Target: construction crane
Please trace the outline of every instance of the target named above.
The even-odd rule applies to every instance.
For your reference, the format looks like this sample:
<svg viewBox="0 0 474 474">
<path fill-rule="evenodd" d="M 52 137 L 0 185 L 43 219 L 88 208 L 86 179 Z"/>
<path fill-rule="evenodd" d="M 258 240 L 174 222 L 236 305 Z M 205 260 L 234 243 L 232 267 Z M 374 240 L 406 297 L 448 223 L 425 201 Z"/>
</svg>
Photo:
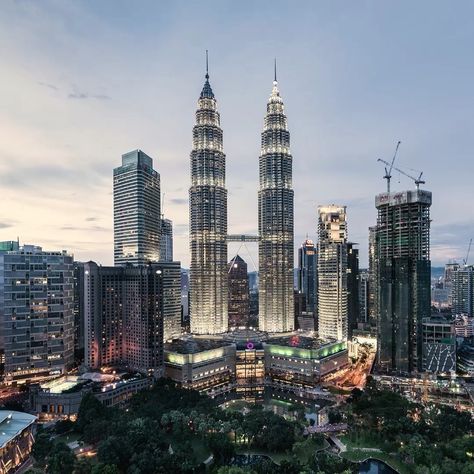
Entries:
<svg viewBox="0 0 474 474">
<path fill-rule="evenodd" d="M 393 166 L 393 159 L 391 164 L 384 160 L 379 158 L 378 161 L 379 161 L 391 167 L 387 173 L 387 168 L 385 168 L 386 172 L 384 179 L 387 179 L 387 192 L 390 192 L 390 180 L 391 176 L 390 174 L 392 169 L 396 170 L 397 171 L 401 174 L 413 180 L 415 183 L 417 190 L 419 190 L 419 185 L 421 184 L 425 184 L 425 181 L 421 179 L 424 172 L 420 172 L 419 176 L 417 177 L 412 176 L 405 172 L 400 169 Z"/>
<path fill-rule="evenodd" d="M 385 174 L 384 179 L 388 180 L 387 181 L 387 192 L 390 193 L 390 187 L 391 173 L 393 168 L 394 162 L 396 158 L 401 141 L 398 141 L 391 163 L 389 163 L 381 159 L 377 160 L 380 161 L 386 164 L 390 168 L 385 167 Z"/>
<path fill-rule="evenodd" d="M 469 257 L 472 244 L 472 240 L 474 240 L 471 238 L 469 243 L 466 257 L 464 260 L 464 266 L 467 266 Z"/>
</svg>

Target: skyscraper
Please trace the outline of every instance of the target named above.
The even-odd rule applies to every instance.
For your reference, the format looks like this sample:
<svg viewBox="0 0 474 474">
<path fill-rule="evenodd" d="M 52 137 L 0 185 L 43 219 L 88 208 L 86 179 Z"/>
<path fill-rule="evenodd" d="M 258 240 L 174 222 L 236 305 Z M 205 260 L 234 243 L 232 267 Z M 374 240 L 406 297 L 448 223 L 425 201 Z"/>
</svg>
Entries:
<svg viewBox="0 0 474 474">
<path fill-rule="evenodd" d="M 160 261 L 165 262 L 173 262 L 173 231 L 172 222 L 170 219 L 166 219 L 162 216 L 161 223 L 160 250 Z"/>
<path fill-rule="evenodd" d="M 191 187 L 189 191 L 190 203 L 190 246 L 191 254 L 190 277 L 190 309 L 191 331 L 196 334 L 218 334 L 226 331 L 228 327 L 227 305 L 228 301 L 227 282 L 227 191 L 225 187 L 225 155 L 223 151 L 223 135 L 215 97 L 210 85 L 208 71 L 206 71 L 205 82 L 199 98 L 195 125 L 193 129 L 193 148 L 191 154 Z"/>
<path fill-rule="evenodd" d="M 316 313 L 317 305 L 317 255 L 314 244 L 312 240 L 306 239 L 298 250 L 298 289 L 301 294 L 303 294 L 306 304 L 305 311 Z"/>
<path fill-rule="evenodd" d="M 419 190 L 401 192 L 383 193 L 376 196 L 375 202 L 378 212 L 376 236 L 377 250 L 378 308 L 379 312 L 378 327 L 377 360 L 379 370 L 390 372 L 410 372 L 422 369 L 422 320 L 430 316 L 430 214 L 429 210 L 432 200 L 431 192 Z"/>
<path fill-rule="evenodd" d="M 359 292 L 359 250 L 355 247 L 356 243 L 348 242 L 347 244 L 347 278 L 348 300 L 348 338 L 352 340 L 353 331 L 357 326 L 360 317 Z"/>
<path fill-rule="evenodd" d="M 368 280 L 368 314 L 371 325 L 376 326 L 379 312 L 378 307 L 378 279 L 377 275 L 378 267 L 376 248 L 377 229 L 375 225 L 369 228 L 369 241 L 368 252 L 369 266 L 368 273 L 369 271 Z"/>
<path fill-rule="evenodd" d="M 247 268 L 247 264 L 238 254 L 229 264 L 228 280 L 229 298 L 228 307 L 229 327 L 236 327 L 247 326 L 249 321 L 249 314 L 250 310 L 249 305 L 249 280 Z"/>
<path fill-rule="evenodd" d="M 319 336 L 324 339 L 348 340 L 348 283 L 347 279 L 348 259 L 346 212 L 346 206 L 329 205 L 318 207 L 319 218 L 318 223 L 318 326 Z"/>
<path fill-rule="evenodd" d="M 359 272 L 359 314 L 358 321 L 362 323 L 369 323 L 369 271 L 365 269 L 361 269 Z"/>
<path fill-rule="evenodd" d="M 290 151 L 290 139 L 283 101 L 279 94 L 276 71 L 272 91 L 267 104 L 267 111 L 264 121 L 264 127 L 261 138 L 261 153 L 259 161 L 258 222 L 260 240 L 259 241 L 259 326 L 261 330 L 272 332 L 282 332 L 294 330 L 293 280 L 294 276 L 294 194 L 292 188 L 292 157 Z"/>
<path fill-rule="evenodd" d="M 0 251 L 0 332 L 2 339 L 5 361 L 5 379 L 6 383 L 33 381 L 63 374 L 72 367 L 74 347 L 74 301 L 73 258 L 64 251 L 43 251 L 41 247 L 25 245 L 9 251 Z"/>
<path fill-rule="evenodd" d="M 465 314 L 471 317 L 474 317 L 474 266 L 470 265 L 466 266 L 461 266 L 451 273 L 452 281 L 452 310 L 453 314 Z"/>
<path fill-rule="evenodd" d="M 88 261 L 84 266 L 84 308 L 85 330 L 85 366 L 95 369 L 105 365 L 114 366 L 122 366 L 160 376 L 163 369 L 163 350 L 164 328 L 167 324 L 173 331 L 173 323 L 180 323 L 181 310 L 180 305 L 180 267 L 178 262 L 162 262 L 148 265 L 104 267 Z"/>
<path fill-rule="evenodd" d="M 114 259 L 116 266 L 128 263 L 135 264 L 142 264 L 160 259 L 160 231 L 161 223 L 160 218 L 161 214 L 160 209 L 160 175 L 153 168 L 153 160 L 139 149 L 122 155 L 122 165 L 113 171 L 114 179 L 113 189 L 114 203 Z"/>
</svg>

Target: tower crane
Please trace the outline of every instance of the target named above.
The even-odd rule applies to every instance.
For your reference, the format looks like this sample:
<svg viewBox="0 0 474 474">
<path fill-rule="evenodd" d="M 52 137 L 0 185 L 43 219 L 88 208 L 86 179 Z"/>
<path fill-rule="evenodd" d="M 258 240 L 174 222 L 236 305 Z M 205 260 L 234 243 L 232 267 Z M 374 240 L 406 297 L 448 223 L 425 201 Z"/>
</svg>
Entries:
<svg viewBox="0 0 474 474">
<path fill-rule="evenodd" d="M 467 266 L 469 257 L 472 244 L 472 240 L 474 240 L 471 238 L 469 243 L 466 257 L 464 260 L 464 266 Z"/>
<path fill-rule="evenodd" d="M 420 172 L 419 176 L 417 177 L 412 176 L 398 168 L 393 166 L 393 159 L 391 164 L 384 160 L 379 158 L 377 161 L 379 161 L 385 164 L 391 168 L 387 174 L 387 168 L 385 168 L 386 172 L 384 179 L 387 179 L 387 192 L 390 192 L 390 180 L 391 176 L 390 173 L 392 169 L 396 170 L 397 171 L 403 175 L 413 180 L 415 183 L 417 190 L 419 190 L 419 185 L 421 184 L 425 184 L 425 181 L 421 179 L 424 172 Z"/>
<path fill-rule="evenodd" d="M 380 161 L 386 164 L 389 168 L 385 167 L 385 174 L 384 179 L 388 180 L 387 181 L 387 192 L 390 193 L 390 187 L 391 173 L 393 168 L 394 162 L 396 158 L 401 141 L 398 141 L 391 163 L 387 163 L 389 162 L 379 159 L 377 160 Z"/>
</svg>

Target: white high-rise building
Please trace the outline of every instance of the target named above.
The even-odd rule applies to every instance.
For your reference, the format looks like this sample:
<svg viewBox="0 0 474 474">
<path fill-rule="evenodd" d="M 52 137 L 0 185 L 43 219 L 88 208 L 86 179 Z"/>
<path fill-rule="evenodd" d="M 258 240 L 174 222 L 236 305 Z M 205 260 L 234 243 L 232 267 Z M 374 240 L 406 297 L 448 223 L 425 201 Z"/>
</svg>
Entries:
<svg viewBox="0 0 474 474">
<path fill-rule="evenodd" d="M 280 95 L 275 70 L 275 75 L 272 91 L 267 104 L 267 111 L 264 121 L 264 127 L 261 137 L 261 152 L 259 161 L 258 224 L 259 232 L 259 329 L 269 332 L 285 332 L 294 330 L 294 192 L 292 188 L 292 157 L 290 149 L 290 139 L 283 101 Z"/>
<path fill-rule="evenodd" d="M 319 218 L 318 223 L 318 326 L 319 336 L 324 339 L 346 340 L 348 335 L 348 285 L 347 280 L 348 260 L 346 206 L 328 205 L 318 207 Z"/>
<path fill-rule="evenodd" d="M 191 331 L 195 334 L 217 334 L 227 331 L 228 322 L 227 231 L 227 191 L 225 187 L 225 167 L 226 159 L 223 149 L 223 134 L 220 124 L 220 118 L 215 97 L 209 82 L 209 74 L 206 72 L 206 80 L 198 101 L 198 108 L 196 112 L 196 121 L 193 131 L 193 148 L 191 154 L 191 186 L 189 191 L 190 203 L 190 248 L 191 254 L 190 277 L 190 315 Z"/>
</svg>

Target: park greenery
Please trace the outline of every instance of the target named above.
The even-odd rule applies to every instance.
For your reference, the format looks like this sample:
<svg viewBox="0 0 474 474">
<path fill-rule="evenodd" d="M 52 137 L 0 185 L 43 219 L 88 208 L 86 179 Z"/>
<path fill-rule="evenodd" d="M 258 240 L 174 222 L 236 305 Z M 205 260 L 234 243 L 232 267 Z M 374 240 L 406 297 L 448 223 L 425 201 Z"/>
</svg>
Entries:
<svg viewBox="0 0 474 474">
<path fill-rule="evenodd" d="M 392 392 L 382 391 L 370 383 L 365 391 L 355 390 L 346 403 L 330 411 L 331 422 L 347 422 L 350 428 L 343 440 L 349 448 L 341 457 L 326 450 L 327 443 L 322 435 L 314 435 L 310 438 L 303 437 L 303 428 L 306 423 L 302 410 L 296 410 L 297 418 L 289 420 L 255 405 L 245 410 L 222 410 L 214 400 L 194 391 L 181 389 L 169 380 L 159 380 L 153 388 L 135 395 L 126 409 L 107 408 L 91 395 L 84 396 L 76 422 L 57 422 L 55 435 L 39 431 L 33 450 L 35 466 L 30 472 L 46 472 L 52 474 L 146 474 L 159 473 L 264 474 L 307 474 L 358 473 L 360 468 L 353 462 L 373 457 L 383 460 L 403 474 L 439 474 L 443 473 L 474 474 L 474 438 L 469 436 L 474 427 L 469 415 L 444 406 L 421 407 Z M 77 458 L 63 441 L 65 432 L 78 437 L 96 455 Z M 242 453 L 262 455 L 259 462 L 251 465 L 233 465 Z M 376 449 L 368 455 L 363 448 Z"/>
<path fill-rule="evenodd" d="M 432 405 L 424 406 L 409 401 L 399 394 L 389 391 L 377 389 L 373 383 L 369 383 L 364 391 L 354 390 L 344 409 L 344 414 L 350 427 L 349 433 L 343 440 L 348 446 L 348 451 L 345 455 L 348 459 L 357 460 L 368 457 L 367 452 L 362 452 L 361 448 L 379 449 L 380 454 L 369 454 L 386 462 L 402 473 L 425 474 L 441 474 L 445 473 L 474 474 L 474 423 L 469 413 L 460 411 L 445 405 Z"/>
</svg>

